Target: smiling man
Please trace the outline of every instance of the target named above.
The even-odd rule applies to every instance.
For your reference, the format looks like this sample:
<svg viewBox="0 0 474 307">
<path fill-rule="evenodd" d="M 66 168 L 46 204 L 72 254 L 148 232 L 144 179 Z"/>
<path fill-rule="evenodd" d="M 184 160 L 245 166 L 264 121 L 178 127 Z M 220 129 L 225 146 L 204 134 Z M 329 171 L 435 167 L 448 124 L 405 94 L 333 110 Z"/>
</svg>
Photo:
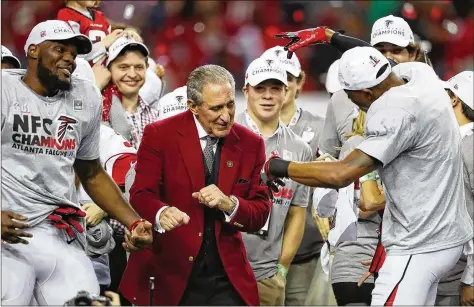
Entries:
<svg viewBox="0 0 474 307">
<path fill-rule="evenodd" d="M 159 121 L 147 126 L 138 152 L 135 179 L 130 191 L 130 203 L 141 214 L 154 221 L 154 228 L 157 232 L 153 247 L 130 257 L 120 288 L 127 299 L 140 305 L 259 305 L 256 280 L 249 265 L 240 231 L 252 232 L 257 231 L 264 225 L 269 213 L 270 204 L 267 186 L 261 184 L 260 174 L 265 158 L 264 144 L 261 138 L 239 125 L 234 124 L 235 106 L 235 80 L 227 70 L 217 65 L 206 65 L 197 68 L 190 74 L 186 85 L 189 110 L 175 116 Z M 148 282 L 150 275 L 155 277 L 156 292 L 152 303 L 148 299 Z"/>
<path fill-rule="evenodd" d="M 141 140 L 146 125 L 155 122 L 158 118 L 158 111 L 150 107 L 150 105 L 140 97 L 139 93 L 145 82 L 148 63 L 148 58 L 149 52 L 147 47 L 143 44 L 135 40 L 124 37 L 119 37 L 111 46 L 106 64 L 111 73 L 111 80 L 114 85 L 128 121 L 132 128 L 131 142 L 137 149 Z"/>
<path fill-rule="evenodd" d="M 290 180 L 273 195 L 273 206 L 268 220 L 265 226 L 257 232 L 247 232 L 243 237 L 250 262 L 258 283 L 260 305 L 269 306 L 283 306 L 285 301 L 285 294 L 286 276 L 291 263 L 300 245 L 304 233 L 306 208 L 308 204 L 310 189 L 294 181 Z M 286 96 L 288 83 L 286 69 L 279 61 L 261 57 L 253 61 L 248 67 L 243 90 L 247 103 L 247 110 L 238 117 L 236 121 L 263 138 L 265 142 L 265 152 L 267 158 L 276 153 L 294 161 L 312 161 L 312 152 L 308 144 L 288 127 L 280 121 L 280 113 Z"/>
<path fill-rule="evenodd" d="M 83 289 L 95 295 L 99 293 L 99 286 L 91 263 L 84 250 L 86 244 L 84 212 L 78 207 L 74 177 L 76 173 L 85 190 L 97 205 L 128 228 L 132 236 L 126 235 L 127 249 L 142 248 L 152 241 L 151 224 L 141 219 L 125 200 L 117 186 L 102 167 L 99 158 L 101 103 L 100 93 L 93 83 L 73 76 L 76 55 L 89 53 L 93 45 L 87 37 L 74 33 L 66 22 L 50 20 L 36 25 L 31 32 L 25 46 L 27 69 L 2 71 L 1 147 L 2 151 L 2 223 L 1 227 L 2 249 L 2 305 L 28 305 L 34 297 L 39 305 L 60 305 Z"/>
</svg>

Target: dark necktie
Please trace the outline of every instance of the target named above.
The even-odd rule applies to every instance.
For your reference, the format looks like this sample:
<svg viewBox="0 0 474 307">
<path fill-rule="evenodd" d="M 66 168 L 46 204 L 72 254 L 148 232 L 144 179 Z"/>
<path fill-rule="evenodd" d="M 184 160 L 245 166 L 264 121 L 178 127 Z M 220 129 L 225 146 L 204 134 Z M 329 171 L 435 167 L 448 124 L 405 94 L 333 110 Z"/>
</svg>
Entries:
<svg viewBox="0 0 474 307">
<path fill-rule="evenodd" d="M 208 135 L 208 136 L 205 137 L 206 141 L 206 145 L 203 152 L 204 154 L 205 162 L 208 173 L 210 174 L 212 173 L 214 158 L 214 154 L 215 156 L 213 149 L 214 145 L 217 143 L 218 139 L 217 137 L 212 137 Z"/>
</svg>

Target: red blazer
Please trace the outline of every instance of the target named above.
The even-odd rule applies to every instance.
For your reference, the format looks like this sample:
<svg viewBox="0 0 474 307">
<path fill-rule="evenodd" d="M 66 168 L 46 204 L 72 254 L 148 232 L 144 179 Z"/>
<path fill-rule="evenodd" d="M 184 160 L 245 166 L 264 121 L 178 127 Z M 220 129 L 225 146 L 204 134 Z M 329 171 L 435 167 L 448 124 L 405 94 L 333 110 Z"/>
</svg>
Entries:
<svg viewBox="0 0 474 307">
<path fill-rule="evenodd" d="M 137 212 L 144 218 L 153 223 L 155 222 L 157 211 L 164 206 L 174 206 L 190 215 L 190 222 L 171 231 L 160 234 L 154 231 L 154 240 L 151 247 L 137 253 L 132 253 L 120 285 L 120 291 L 130 302 L 140 305 L 149 305 L 149 276 L 155 276 L 154 305 L 178 305 L 184 293 L 191 271 L 200 249 L 204 227 L 204 206 L 190 195 L 205 186 L 203 155 L 195 122 L 190 110 L 176 116 L 146 126 L 138 152 L 135 181 L 130 191 L 130 202 Z M 267 186 L 261 185 L 260 173 L 265 160 L 264 140 L 241 125 L 234 124 L 221 149 L 218 186 L 224 194 L 236 196 L 239 200 L 238 210 L 230 222 L 215 220 L 215 230 L 219 254 L 230 281 L 243 300 L 249 305 L 260 305 L 256 280 L 248 260 L 240 231 L 251 232 L 258 231 L 266 222 L 271 206 Z"/>
</svg>

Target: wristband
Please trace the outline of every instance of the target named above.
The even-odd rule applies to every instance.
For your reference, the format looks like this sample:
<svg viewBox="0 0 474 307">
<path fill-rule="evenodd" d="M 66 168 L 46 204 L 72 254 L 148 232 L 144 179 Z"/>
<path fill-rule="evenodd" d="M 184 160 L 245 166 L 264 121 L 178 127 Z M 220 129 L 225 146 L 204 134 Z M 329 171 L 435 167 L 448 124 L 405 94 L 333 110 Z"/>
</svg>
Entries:
<svg viewBox="0 0 474 307">
<path fill-rule="evenodd" d="M 359 180 L 360 184 L 361 184 L 366 181 L 372 180 L 376 180 L 377 176 L 378 175 L 374 172 L 370 172 L 372 173 L 369 173 L 361 177 L 360 178 Z"/>
<path fill-rule="evenodd" d="M 286 277 L 288 273 L 288 270 L 283 264 L 279 264 L 277 265 L 278 271 L 282 276 L 286 278 Z"/>
<path fill-rule="evenodd" d="M 128 228 L 129 231 L 131 232 L 137 227 L 139 223 L 146 222 L 144 221 L 146 220 L 141 218 L 137 220 L 131 224 Z"/>
<path fill-rule="evenodd" d="M 269 164 L 268 171 L 272 176 L 280 178 L 284 177 L 288 177 L 288 167 L 291 161 L 287 161 L 280 158 L 275 158 L 271 160 Z"/>
</svg>

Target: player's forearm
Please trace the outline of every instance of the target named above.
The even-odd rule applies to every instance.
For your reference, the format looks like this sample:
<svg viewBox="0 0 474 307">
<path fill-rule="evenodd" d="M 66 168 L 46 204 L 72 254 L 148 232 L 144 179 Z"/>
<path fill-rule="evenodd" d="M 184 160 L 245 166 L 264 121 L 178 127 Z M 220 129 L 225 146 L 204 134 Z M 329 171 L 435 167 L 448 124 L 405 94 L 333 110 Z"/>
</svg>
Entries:
<svg viewBox="0 0 474 307">
<path fill-rule="evenodd" d="M 104 170 L 98 159 L 94 160 L 82 160 L 76 159 L 74 166 L 75 171 L 80 180 L 82 185 L 94 203 L 111 216 L 127 227 L 140 218 L 139 216 L 127 202 L 122 195 L 121 191 L 116 184 Z"/>
<path fill-rule="evenodd" d="M 351 181 L 344 175 L 342 163 L 338 161 L 336 162 L 309 162 L 305 163 L 295 162 L 291 162 L 288 168 L 288 174 L 290 178 L 302 184 L 313 187 L 317 187 L 337 189 L 347 186 Z"/>
<path fill-rule="evenodd" d="M 371 46 L 370 44 L 362 40 L 353 37 L 347 36 L 337 32 L 335 32 L 329 29 L 326 29 L 326 35 L 330 41 L 331 45 L 338 49 L 339 51 L 343 53 L 348 50 L 356 47 Z"/>
<path fill-rule="evenodd" d="M 284 265 L 288 269 L 293 259 L 296 254 L 302 240 L 304 232 L 305 224 L 305 220 L 306 208 L 294 206 L 290 206 L 288 214 L 285 221 L 285 226 L 282 245 L 282 249 L 279 263 Z"/>
<path fill-rule="evenodd" d="M 280 159 L 270 159 L 268 167 L 268 171 L 271 176 L 278 177 L 288 177 L 300 183 L 314 187 L 320 187 L 336 189 L 345 187 L 362 176 L 376 169 L 380 164 L 374 159 L 361 151 L 356 149 L 347 156 L 343 161 L 331 162 L 291 162 Z"/>
<path fill-rule="evenodd" d="M 85 190 L 94 202 L 96 204 L 109 215 L 127 227 L 140 218 L 140 217 L 127 202 L 116 184 L 105 171 L 103 171 L 98 173 L 95 177 L 91 178 L 85 182 L 83 184 Z"/>
</svg>

